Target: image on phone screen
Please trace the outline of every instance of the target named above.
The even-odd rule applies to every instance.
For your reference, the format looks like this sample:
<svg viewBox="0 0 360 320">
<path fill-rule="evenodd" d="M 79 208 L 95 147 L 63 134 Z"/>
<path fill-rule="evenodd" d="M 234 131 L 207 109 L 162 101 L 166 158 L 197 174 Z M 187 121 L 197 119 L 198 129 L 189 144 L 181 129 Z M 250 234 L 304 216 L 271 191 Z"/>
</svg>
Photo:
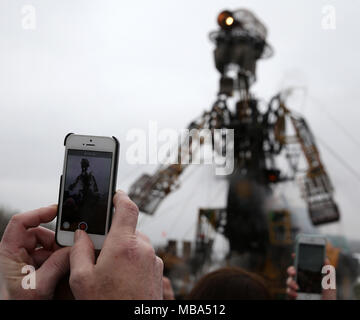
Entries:
<svg viewBox="0 0 360 320">
<path fill-rule="evenodd" d="M 322 290 L 321 281 L 322 283 L 322 275 L 321 271 L 324 264 L 324 253 L 325 247 L 322 245 L 304 244 L 300 244 L 299 251 L 297 278 L 298 283 L 300 292 L 321 294 Z"/>
<path fill-rule="evenodd" d="M 60 229 L 64 231 L 74 231 L 79 228 L 89 233 L 93 234 L 104 235 L 106 230 L 106 222 L 108 205 L 110 181 L 111 176 L 112 152 L 92 151 L 69 149 L 67 153 L 66 169 L 65 173 L 64 190 L 62 205 L 62 211 Z"/>
</svg>

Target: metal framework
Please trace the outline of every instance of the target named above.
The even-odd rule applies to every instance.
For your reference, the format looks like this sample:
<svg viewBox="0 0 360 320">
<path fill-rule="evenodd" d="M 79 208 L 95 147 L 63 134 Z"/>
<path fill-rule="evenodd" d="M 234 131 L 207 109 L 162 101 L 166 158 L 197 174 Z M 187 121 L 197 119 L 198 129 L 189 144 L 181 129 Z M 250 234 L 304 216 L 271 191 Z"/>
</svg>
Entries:
<svg viewBox="0 0 360 320">
<path fill-rule="evenodd" d="M 271 185 L 301 177 L 302 185 L 301 190 L 308 207 L 309 216 L 314 226 L 339 220 L 339 211 L 333 197 L 333 187 L 320 156 L 313 134 L 304 118 L 290 110 L 286 105 L 286 98 L 284 94 L 277 94 L 270 100 L 265 111 L 260 110 L 258 100 L 250 92 L 249 88 L 255 77 L 257 59 L 272 56 L 272 50 L 266 41 L 266 27 L 248 10 L 239 10 L 234 12 L 224 11 L 219 16 L 220 30 L 210 33 L 210 38 L 215 44 L 214 56 L 216 69 L 220 72 L 220 88 L 215 102 L 210 111 L 206 111 L 188 126 L 189 132 L 193 129 L 225 129 L 234 129 L 234 142 L 235 172 L 230 179 L 235 179 L 234 189 L 240 181 L 251 181 L 271 192 Z M 179 178 L 189 165 L 196 152 L 200 152 L 205 140 L 187 136 L 178 146 L 178 160 L 176 164 L 160 165 L 153 175 L 144 174 L 131 186 L 130 197 L 135 201 L 142 212 L 153 215 L 165 197 L 179 187 Z M 253 240 L 246 237 L 241 238 L 239 221 L 248 221 L 249 225 L 248 230 L 253 230 L 259 216 L 250 212 L 244 213 L 241 193 L 235 193 L 234 205 L 227 208 L 226 224 L 222 232 L 228 237 L 233 250 L 253 250 L 253 246 L 237 247 L 236 243 Z M 276 158 L 285 150 L 292 174 L 286 174 L 276 166 Z M 297 164 L 302 153 L 307 165 L 305 174 L 300 171 Z M 235 110 L 228 109 L 228 104 L 231 99 L 235 101 Z M 293 127 L 296 136 L 287 134 L 289 125 Z M 221 154 L 221 148 L 213 143 L 213 151 Z M 289 238 L 288 232 L 289 227 L 285 225 L 287 242 Z M 295 152 L 290 147 L 295 145 L 299 146 Z M 270 232 L 270 236 L 276 242 L 276 236 Z M 286 214 L 283 216 L 285 223 L 288 219 Z M 256 229 L 260 235 L 262 229 Z"/>
</svg>

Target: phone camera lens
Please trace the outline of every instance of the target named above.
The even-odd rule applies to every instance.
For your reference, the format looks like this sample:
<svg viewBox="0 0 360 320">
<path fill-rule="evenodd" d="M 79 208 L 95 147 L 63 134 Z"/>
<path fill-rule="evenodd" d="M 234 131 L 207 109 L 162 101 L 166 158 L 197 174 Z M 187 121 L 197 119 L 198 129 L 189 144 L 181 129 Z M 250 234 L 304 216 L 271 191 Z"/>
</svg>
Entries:
<svg viewBox="0 0 360 320">
<path fill-rule="evenodd" d="M 90 142 L 92 142 L 92 139 L 90 139 Z"/>
</svg>

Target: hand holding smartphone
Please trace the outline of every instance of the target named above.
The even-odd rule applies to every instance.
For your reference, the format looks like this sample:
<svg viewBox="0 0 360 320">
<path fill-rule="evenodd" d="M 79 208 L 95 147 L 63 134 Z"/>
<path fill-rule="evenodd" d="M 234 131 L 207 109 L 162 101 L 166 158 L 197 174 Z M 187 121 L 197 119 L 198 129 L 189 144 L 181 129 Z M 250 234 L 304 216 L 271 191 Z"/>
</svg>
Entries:
<svg viewBox="0 0 360 320">
<path fill-rule="evenodd" d="M 296 277 L 296 281 L 299 287 L 297 299 L 300 300 L 317 300 L 321 299 L 322 293 L 322 269 L 325 263 L 326 253 L 326 238 L 318 235 L 309 235 L 301 234 L 297 236 L 296 243 L 296 254 L 295 259 Z"/>
<path fill-rule="evenodd" d="M 101 249 L 102 245 L 110 227 L 113 208 L 112 198 L 115 193 L 116 186 L 117 168 L 119 149 L 119 143 L 115 137 L 90 136 L 70 134 L 65 137 L 65 156 L 63 169 L 63 173 L 60 180 L 60 186 L 58 210 L 56 230 L 56 242 L 62 246 L 72 246 L 74 242 L 74 232 L 78 229 L 86 231 L 94 244 L 95 249 Z"/>
</svg>

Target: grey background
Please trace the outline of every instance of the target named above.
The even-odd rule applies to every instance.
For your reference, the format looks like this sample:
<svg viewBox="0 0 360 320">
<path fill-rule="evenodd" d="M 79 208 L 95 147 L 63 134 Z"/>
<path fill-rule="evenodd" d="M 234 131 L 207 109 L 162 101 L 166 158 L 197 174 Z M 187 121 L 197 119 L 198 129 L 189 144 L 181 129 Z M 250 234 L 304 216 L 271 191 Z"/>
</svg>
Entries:
<svg viewBox="0 0 360 320">
<path fill-rule="evenodd" d="M 213 46 L 208 39 L 208 32 L 216 28 L 216 17 L 220 10 L 244 7 L 253 10 L 269 29 L 269 41 L 275 49 L 275 57 L 259 63 L 256 83 L 252 91 L 261 98 L 268 99 L 280 89 L 293 85 L 307 88 L 303 103 L 292 107 L 305 115 L 317 137 L 331 146 L 359 171 L 359 106 L 360 92 L 358 88 L 360 73 L 358 30 L 360 26 L 360 3 L 356 0 L 309 0 L 295 1 L 279 0 L 225 1 L 212 0 L 184 1 L 155 0 L 151 1 L 79 0 L 45 1 L 41 0 L 1 0 L 0 8 L 0 204 L 19 212 L 57 202 L 58 188 L 64 153 L 63 138 L 69 132 L 99 135 L 115 135 L 120 139 L 121 147 L 118 186 L 126 190 L 132 181 L 144 171 L 152 172 L 153 166 L 132 166 L 126 163 L 125 156 L 127 146 L 126 133 L 131 128 L 147 128 L 148 120 L 157 120 L 160 128 L 182 129 L 194 118 L 210 107 L 218 88 L 218 75 L 214 67 L 212 54 Z M 225 204 L 226 182 L 214 178 L 212 167 L 188 168 L 184 176 L 183 188 L 168 198 L 159 209 L 156 219 L 140 216 L 140 228 L 150 235 L 154 242 L 163 243 L 167 238 L 190 239 L 194 237 L 197 207 L 202 206 L 221 206 Z M 342 210 L 342 222 L 322 229 L 327 232 L 358 238 L 359 214 L 359 183 L 326 148 L 320 145 L 323 158 L 336 187 L 336 197 Z M 336 7 L 337 30 L 326 31 L 321 28 L 322 8 L 329 3 Z M 26 3 L 36 8 L 37 26 L 35 30 L 23 30 L 21 9 Z M 290 185 L 279 187 L 279 200 L 282 188 L 287 190 L 287 201 L 306 219 L 298 189 Z M 335 126 L 334 119 L 355 139 L 351 140 Z"/>
</svg>

